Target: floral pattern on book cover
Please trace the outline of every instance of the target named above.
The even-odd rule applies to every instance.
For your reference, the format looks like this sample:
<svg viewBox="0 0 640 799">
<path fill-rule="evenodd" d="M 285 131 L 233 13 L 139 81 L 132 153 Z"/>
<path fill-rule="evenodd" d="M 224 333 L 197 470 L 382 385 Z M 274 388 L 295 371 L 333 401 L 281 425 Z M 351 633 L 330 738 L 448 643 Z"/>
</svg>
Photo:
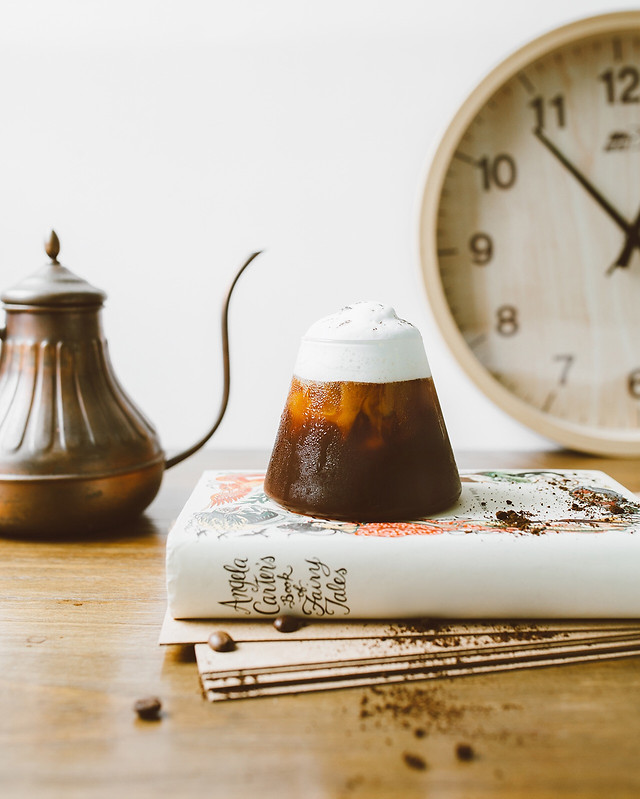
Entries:
<svg viewBox="0 0 640 799">
<path fill-rule="evenodd" d="M 494 533 L 510 532 L 515 535 L 538 535 L 546 533 L 595 533 L 614 530 L 634 532 L 640 521 L 640 504 L 612 489 L 587 480 L 583 472 L 574 477 L 568 472 L 536 471 L 501 471 L 461 472 L 463 491 L 461 502 L 448 512 L 426 519 L 388 523 L 340 522 L 304 516 L 285 510 L 267 497 L 262 489 L 264 472 L 219 473 L 212 477 L 209 485 L 211 492 L 208 504 L 189 518 L 188 529 L 198 536 L 214 536 L 218 538 L 258 535 L 268 537 L 302 534 L 313 536 L 346 535 L 394 538 L 419 535 Z M 532 505 L 530 488 L 536 491 L 537 505 Z M 519 504 L 518 495 L 524 488 L 524 494 Z"/>
</svg>

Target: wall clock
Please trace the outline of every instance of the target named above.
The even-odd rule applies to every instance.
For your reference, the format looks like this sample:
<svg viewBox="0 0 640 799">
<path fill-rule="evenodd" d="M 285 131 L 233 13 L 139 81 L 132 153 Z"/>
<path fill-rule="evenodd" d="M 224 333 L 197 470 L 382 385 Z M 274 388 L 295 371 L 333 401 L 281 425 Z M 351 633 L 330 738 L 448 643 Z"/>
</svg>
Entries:
<svg viewBox="0 0 640 799">
<path fill-rule="evenodd" d="M 465 101 L 444 134 L 428 171 L 420 215 L 421 265 L 428 298 L 445 339 L 464 370 L 497 405 L 530 428 L 570 448 L 608 455 L 640 456 L 640 10 L 588 18 L 557 29 L 527 44 L 492 71 Z"/>
</svg>

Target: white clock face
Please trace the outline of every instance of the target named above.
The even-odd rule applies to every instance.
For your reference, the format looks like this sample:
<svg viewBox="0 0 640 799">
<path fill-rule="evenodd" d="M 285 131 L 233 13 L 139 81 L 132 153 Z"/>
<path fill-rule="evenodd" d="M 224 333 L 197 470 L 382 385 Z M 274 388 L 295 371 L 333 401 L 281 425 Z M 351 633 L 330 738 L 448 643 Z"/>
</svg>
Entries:
<svg viewBox="0 0 640 799">
<path fill-rule="evenodd" d="M 568 445 L 595 451 L 640 454 L 640 14 L 634 27 L 583 35 L 521 62 L 504 63 L 498 85 L 486 86 L 462 110 L 435 158 L 433 182 L 438 184 L 431 203 L 426 195 L 421 226 L 425 280 L 437 283 L 434 306 L 444 330 L 467 369 L 496 400 L 524 422 Z"/>
</svg>

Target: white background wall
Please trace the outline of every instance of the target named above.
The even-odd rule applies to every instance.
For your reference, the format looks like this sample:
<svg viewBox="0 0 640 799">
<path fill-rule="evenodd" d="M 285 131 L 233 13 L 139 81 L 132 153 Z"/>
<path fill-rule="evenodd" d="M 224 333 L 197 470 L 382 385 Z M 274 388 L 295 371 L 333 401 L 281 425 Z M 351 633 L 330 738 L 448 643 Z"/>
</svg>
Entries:
<svg viewBox="0 0 640 799">
<path fill-rule="evenodd" d="M 254 248 L 266 250 L 240 283 L 230 317 L 234 378 L 229 411 L 212 445 L 216 447 L 270 448 L 289 384 L 299 337 L 313 320 L 359 298 L 386 301 L 421 329 L 455 449 L 548 447 L 548 443 L 504 416 L 477 391 L 455 365 L 434 324 L 418 273 L 416 207 L 427 158 L 448 120 L 480 78 L 511 52 L 548 29 L 583 16 L 634 7 L 637 3 L 588 0 L 449 0 L 437 3 L 426 0 L 209 0 L 4 0 L 0 6 L 0 287 L 7 287 L 46 262 L 41 246 L 53 226 L 62 241 L 61 261 L 110 295 L 103 317 L 116 373 L 130 394 L 156 424 L 167 450 L 194 442 L 209 425 L 219 402 L 221 365 L 218 335 L 220 298 L 235 269 Z"/>
</svg>

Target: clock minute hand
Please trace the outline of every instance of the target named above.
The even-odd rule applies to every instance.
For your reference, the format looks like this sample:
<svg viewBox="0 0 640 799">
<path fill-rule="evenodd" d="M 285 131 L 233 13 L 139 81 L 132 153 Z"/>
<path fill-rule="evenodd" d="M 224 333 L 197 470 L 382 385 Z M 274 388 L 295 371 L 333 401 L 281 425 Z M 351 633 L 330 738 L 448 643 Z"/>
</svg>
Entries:
<svg viewBox="0 0 640 799">
<path fill-rule="evenodd" d="M 545 135 L 541 128 L 536 128 L 533 133 L 541 142 L 579 182 L 586 190 L 628 236 L 631 234 L 633 226 L 626 220 L 592 184 L 566 157 Z"/>
</svg>

